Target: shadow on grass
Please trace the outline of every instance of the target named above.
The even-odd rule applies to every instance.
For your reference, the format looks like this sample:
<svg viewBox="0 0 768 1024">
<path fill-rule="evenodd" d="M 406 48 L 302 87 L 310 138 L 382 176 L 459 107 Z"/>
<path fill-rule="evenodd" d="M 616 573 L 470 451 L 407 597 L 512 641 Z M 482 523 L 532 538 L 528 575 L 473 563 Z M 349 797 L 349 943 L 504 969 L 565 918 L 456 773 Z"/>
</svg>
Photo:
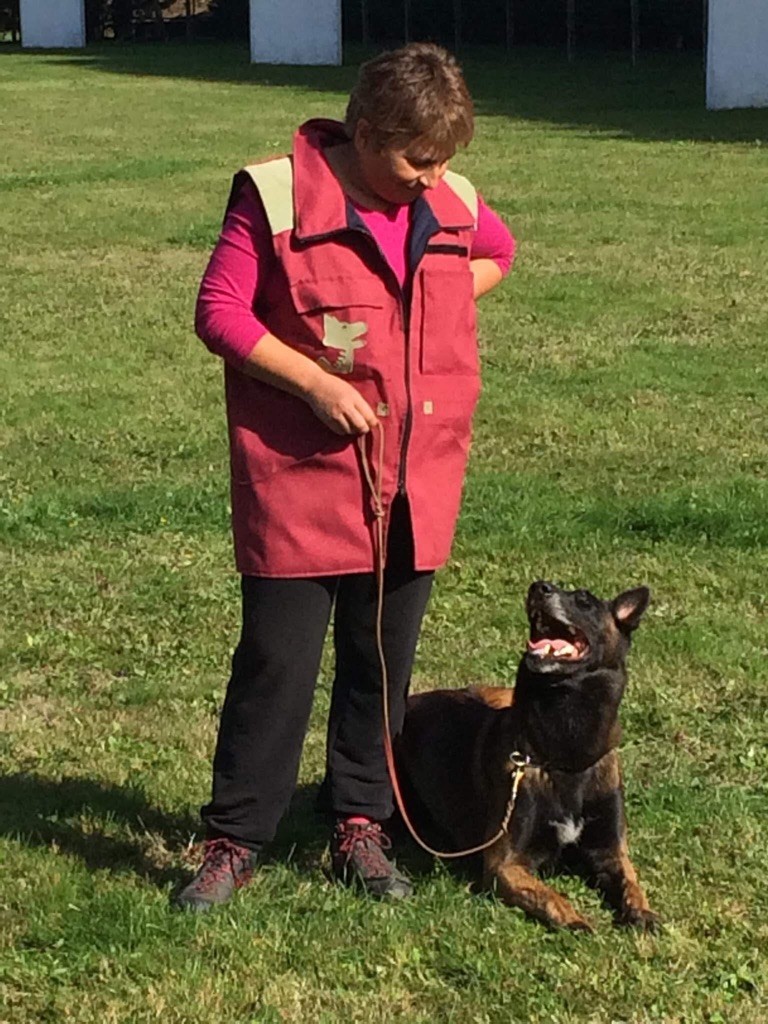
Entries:
<svg viewBox="0 0 768 1024">
<path fill-rule="evenodd" d="M 198 854 L 190 845 L 202 836 L 201 820 L 189 815 L 172 815 L 153 805 L 140 788 L 114 785 L 90 778 L 49 779 L 35 774 L 18 773 L 0 778 L 0 834 L 30 847 L 51 848 L 79 859 L 89 870 L 108 870 L 116 874 L 130 873 L 147 879 L 157 886 L 177 885 L 189 877 L 190 870 L 198 864 Z M 328 838 L 328 826 L 316 811 L 318 785 L 299 786 L 274 842 L 265 851 L 265 863 L 291 861 L 308 870 L 319 863 Z M 180 858 L 188 863 L 179 867 Z"/>
<path fill-rule="evenodd" d="M 48 779 L 34 774 L 19 773 L 0 778 L 0 833 L 31 847 L 54 847 L 60 852 L 77 857 L 91 870 L 107 869 L 117 873 L 133 873 L 144 877 L 161 886 L 181 878 L 168 851 L 170 847 L 183 846 L 197 829 L 190 816 L 171 816 L 151 804 L 141 788 L 113 785 L 89 778 Z"/>
<path fill-rule="evenodd" d="M 475 48 L 461 56 L 478 114 L 526 121 L 550 123 L 577 132 L 656 141 L 754 142 L 768 138 L 768 110 L 706 111 L 704 103 L 704 75 L 701 54 L 646 54 L 634 69 L 625 53 L 583 53 L 570 65 L 560 51 L 540 48 L 520 48 L 508 53 L 500 48 Z M 100 45 L 76 52 L 46 51 L 39 54 L 44 61 L 63 67 L 80 67 L 101 72 L 142 77 L 160 77 L 347 94 L 354 80 L 358 62 L 374 52 L 348 46 L 343 67 L 315 67 L 250 65 L 247 46 L 219 44 L 169 45 Z M 329 113 L 340 106 L 337 98 L 329 106 Z M 5 56 L 23 51 L 15 49 Z"/>
<path fill-rule="evenodd" d="M 199 852 L 190 845 L 202 835 L 201 821 L 189 815 L 172 815 L 154 806 L 140 788 L 114 785 L 88 778 L 50 779 L 33 774 L 21 773 L 0 777 L 0 834 L 29 847 L 52 849 L 80 860 L 90 871 L 107 870 L 115 874 L 134 874 L 161 888 L 176 888 L 187 881 L 199 862 Z M 331 827 L 331 817 L 318 806 L 319 784 L 299 785 L 273 842 L 265 849 L 262 864 L 290 863 L 305 872 L 327 871 L 326 851 Z M 403 824 L 393 821 L 391 829 L 399 864 L 415 879 L 433 874 L 435 860 L 410 840 Z M 450 872 L 466 882 L 478 878 L 478 858 L 450 862 Z"/>
</svg>

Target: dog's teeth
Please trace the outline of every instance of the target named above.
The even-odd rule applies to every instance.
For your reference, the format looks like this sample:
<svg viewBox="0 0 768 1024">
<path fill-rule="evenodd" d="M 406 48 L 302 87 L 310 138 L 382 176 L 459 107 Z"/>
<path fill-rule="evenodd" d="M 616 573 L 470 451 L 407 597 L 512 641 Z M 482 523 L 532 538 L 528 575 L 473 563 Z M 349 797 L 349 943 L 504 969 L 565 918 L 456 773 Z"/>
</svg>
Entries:
<svg viewBox="0 0 768 1024">
<path fill-rule="evenodd" d="M 572 657 L 577 654 L 576 648 L 570 644 L 563 644 L 555 653 L 555 657 L 561 658 Z"/>
</svg>

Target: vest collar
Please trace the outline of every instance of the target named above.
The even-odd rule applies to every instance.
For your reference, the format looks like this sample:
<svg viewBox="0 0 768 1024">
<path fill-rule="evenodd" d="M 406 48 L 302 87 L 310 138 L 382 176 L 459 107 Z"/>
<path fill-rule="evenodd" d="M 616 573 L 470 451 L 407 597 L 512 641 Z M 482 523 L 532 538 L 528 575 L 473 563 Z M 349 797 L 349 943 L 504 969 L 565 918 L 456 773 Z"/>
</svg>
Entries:
<svg viewBox="0 0 768 1024">
<path fill-rule="evenodd" d="M 474 225 L 474 217 L 462 200 L 445 181 L 441 180 L 436 188 L 424 192 L 421 197 L 429 206 L 438 224 L 441 229 L 472 229 Z"/>
<path fill-rule="evenodd" d="M 347 140 L 347 136 L 343 123 L 328 119 L 313 119 L 304 123 L 295 134 L 293 151 L 294 189 L 294 226 L 296 237 L 304 241 L 346 230 L 349 226 L 346 197 L 322 152 L 323 147 Z M 439 229 L 453 229 L 472 228 L 473 216 L 458 195 L 442 180 L 437 187 L 424 193 L 416 203 L 426 202 Z"/>
<path fill-rule="evenodd" d="M 346 197 L 323 154 L 322 149 L 326 146 L 344 141 L 347 137 L 342 123 L 326 119 L 313 119 L 304 123 L 295 134 L 293 150 L 294 192 L 294 228 L 296 236 L 303 241 L 345 230 L 348 226 L 347 220 Z"/>
</svg>

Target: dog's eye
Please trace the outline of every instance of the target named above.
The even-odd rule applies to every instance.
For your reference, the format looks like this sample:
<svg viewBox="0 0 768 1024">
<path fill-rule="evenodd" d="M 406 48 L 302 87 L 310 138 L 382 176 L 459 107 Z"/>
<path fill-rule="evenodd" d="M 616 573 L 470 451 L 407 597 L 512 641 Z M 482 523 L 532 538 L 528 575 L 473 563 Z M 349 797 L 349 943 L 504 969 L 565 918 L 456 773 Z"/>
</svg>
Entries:
<svg viewBox="0 0 768 1024">
<path fill-rule="evenodd" d="M 591 606 L 592 602 L 592 596 L 585 590 L 577 590 L 574 595 L 577 603 L 580 607 L 587 608 Z"/>
</svg>

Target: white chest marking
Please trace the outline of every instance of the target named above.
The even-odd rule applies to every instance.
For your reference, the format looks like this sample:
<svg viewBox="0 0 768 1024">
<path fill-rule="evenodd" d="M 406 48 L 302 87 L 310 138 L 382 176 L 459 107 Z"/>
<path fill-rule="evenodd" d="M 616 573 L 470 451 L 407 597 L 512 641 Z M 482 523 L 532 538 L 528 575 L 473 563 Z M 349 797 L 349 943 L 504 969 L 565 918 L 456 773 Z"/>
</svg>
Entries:
<svg viewBox="0 0 768 1024">
<path fill-rule="evenodd" d="M 549 823 L 555 830 L 559 844 L 563 846 L 577 843 L 581 836 L 584 826 L 583 818 L 576 821 L 572 818 L 568 818 L 563 821 L 550 821 Z"/>
</svg>

